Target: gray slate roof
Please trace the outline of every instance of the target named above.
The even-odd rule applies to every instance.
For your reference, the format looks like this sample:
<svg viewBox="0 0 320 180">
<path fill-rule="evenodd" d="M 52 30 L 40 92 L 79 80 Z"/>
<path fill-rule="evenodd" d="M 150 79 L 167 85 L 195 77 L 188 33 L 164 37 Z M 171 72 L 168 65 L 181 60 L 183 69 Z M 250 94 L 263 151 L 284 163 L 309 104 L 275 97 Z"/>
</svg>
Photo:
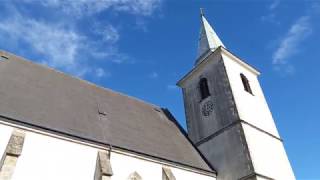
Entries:
<svg viewBox="0 0 320 180">
<path fill-rule="evenodd" d="M 167 160 L 208 171 L 213 171 L 207 164 L 198 152 L 188 140 L 179 128 L 161 108 L 155 106 L 125 95 L 106 89 L 97 86 L 87 82 L 64 74 L 37 64 L 22 59 L 22 58 L 0 51 L 0 56 L 5 53 L 9 58 L 8 60 L 0 61 L 0 116 L 5 116 L 20 120 L 25 123 L 86 139 L 107 144 Z"/>
</svg>

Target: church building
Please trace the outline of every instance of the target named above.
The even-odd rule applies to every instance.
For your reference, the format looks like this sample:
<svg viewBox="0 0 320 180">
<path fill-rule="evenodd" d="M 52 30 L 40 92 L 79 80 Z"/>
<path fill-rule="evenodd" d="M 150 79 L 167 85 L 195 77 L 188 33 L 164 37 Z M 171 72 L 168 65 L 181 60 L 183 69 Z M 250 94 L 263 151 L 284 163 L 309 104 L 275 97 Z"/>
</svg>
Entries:
<svg viewBox="0 0 320 180">
<path fill-rule="evenodd" d="M 179 124 L 168 109 L 160 107 L 65 74 L 44 66 L 37 64 L 5 51 L 0 51 L 0 180 L 295 180 L 294 174 L 272 116 L 258 81 L 259 71 L 245 62 L 227 49 L 201 12 L 201 26 L 197 59 L 193 67 L 177 84 L 182 89 L 187 123 L 187 133 Z"/>
</svg>

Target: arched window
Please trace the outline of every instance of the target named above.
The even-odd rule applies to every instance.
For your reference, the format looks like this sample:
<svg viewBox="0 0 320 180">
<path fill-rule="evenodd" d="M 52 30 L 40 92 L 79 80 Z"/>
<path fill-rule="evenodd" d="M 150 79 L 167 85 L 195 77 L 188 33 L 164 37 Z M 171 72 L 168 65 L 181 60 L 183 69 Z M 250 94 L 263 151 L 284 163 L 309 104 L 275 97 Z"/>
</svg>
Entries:
<svg viewBox="0 0 320 180">
<path fill-rule="evenodd" d="M 170 168 L 166 167 L 163 167 L 162 170 L 162 180 L 176 180 L 176 179 Z"/>
<path fill-rule="evenodd" d="M 241 75 L 240 73 L 241 78 L 244 88 L 244 90 L 251 94 L 253 94 L 250 86 L 249 81 L 245 75 L 241 73 Z"/>
<path fill-rule="evenodd" d="M 142 178 L 137 172 L 133 172 L 135 173 L 130 174 L 128 178 L 128 180 L 142 180 Z"/>
<path fill-rule="evenodd" d="M 205 78 L 201 78 L 200 83 L 200 89 L 201 99 L 205 99 L 206 97 L 210 96 L 209 88 L 208 86 L 207 79 Z"/>
</svg>

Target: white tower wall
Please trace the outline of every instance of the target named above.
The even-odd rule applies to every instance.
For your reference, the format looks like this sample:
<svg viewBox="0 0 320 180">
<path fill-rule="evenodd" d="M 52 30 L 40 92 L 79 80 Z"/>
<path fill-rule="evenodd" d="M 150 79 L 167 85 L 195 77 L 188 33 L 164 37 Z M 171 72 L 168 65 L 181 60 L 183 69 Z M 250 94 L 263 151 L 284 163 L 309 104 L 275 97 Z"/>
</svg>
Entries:
<svg viewBox="0 0 320 180">
<path fill-rule="evenodd" d="M 240 119 L 250 124 L 250 125 L 244 123 L 242 125 L 255 172 L 272 178 L 281 180 L 282 179 L 291 180 L 295 179 L 290 163 L 288 159 L 282 142 L 279 135 L 274 121 L 266 101 L 258 79 L 259 74 L 249 66 L 228 52 L 224 51 L 222 55 L 226 69 L 227 74 L 230 81 L 230 84 L 239 115 Z M 247 77 L 252 90 L 252 94 L 245 91 L 240 77 L 241 72 Z"/>
<path fill-rule="evenodd" d="M 257 76 L 260 74 L 254 70 L 249 66 L 229 53 L 225 51 L 222 55 L 228 77 L 240 119 L 244 120 L 278 137 L 279 135 L 270 111 L 267 104 Z M 248 78 L 253 94 L 251 94 L 245 91 L 240 76 L 241 73 L 245 75 Z"/>
</svg>

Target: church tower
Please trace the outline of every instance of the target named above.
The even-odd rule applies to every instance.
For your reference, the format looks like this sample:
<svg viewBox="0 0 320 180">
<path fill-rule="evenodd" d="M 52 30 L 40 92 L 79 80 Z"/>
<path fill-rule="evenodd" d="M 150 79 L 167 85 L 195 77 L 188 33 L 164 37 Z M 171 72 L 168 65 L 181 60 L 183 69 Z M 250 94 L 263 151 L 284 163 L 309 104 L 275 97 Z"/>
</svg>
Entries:
<svg viewBox="0 0 320 180">
<path fill-rule="evenodd" d="M 283 145 L 283 141 L 279 135 L 258 80 L 259 72 L 254 68 L 229 51 L 224 45 L 206 19 L 202 11 L 201 13 L 201 28 L 199 42 L 198 55 L 193 69 L 178 82 L 183 91 L 184 102 L 187 121 L 188 133 L 189 137 L 210 163 L 218 171 L 218 180 L 294 180 L 295 178 Z"/>
</svg>

